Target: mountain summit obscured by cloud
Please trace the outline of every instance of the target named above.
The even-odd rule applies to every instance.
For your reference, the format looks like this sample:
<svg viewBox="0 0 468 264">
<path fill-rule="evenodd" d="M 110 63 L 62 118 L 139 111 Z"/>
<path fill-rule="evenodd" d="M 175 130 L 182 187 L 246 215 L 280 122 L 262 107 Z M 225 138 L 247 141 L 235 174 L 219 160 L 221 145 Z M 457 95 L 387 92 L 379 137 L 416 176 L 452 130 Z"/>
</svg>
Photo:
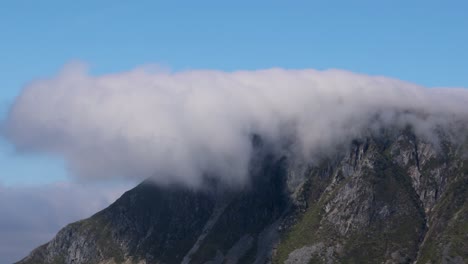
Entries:
<svg viewBox="0 0 468 264">
<path fill-rule="evenodd" d="M 4 126 L 4 133 L 19 151 L 53 153 L 65 157 L 73 176 L 89 178 L 122 177 L 153 177 L 160 184 L 181 183 L 193 186 L 201 185 L 205 174 L 214 175 L 227 184 L 241 184 L 245 182 L 251 153 L 251 135 L 258 134 L 272 142 L 277 142 L 286 137 L 293 138 L 299 155 L 312 159 L 356 137 L 383 127 L 412 125 L 418 134 L 429 138 L 437 126 L 463 124 L 468 116 L 468 90 L 449 88 L 427 88 L 401 81 L 379 76 L 370 76 L 338 70 L 292 70 L 276 69 L 230 72 L 199 70 L 172 73 L 137 69 L 127 72 L 92 77 L 81 65 L 68 65 L 55 77 L 32 82 L 24 88 L 12 107 Z"/>
</svg>

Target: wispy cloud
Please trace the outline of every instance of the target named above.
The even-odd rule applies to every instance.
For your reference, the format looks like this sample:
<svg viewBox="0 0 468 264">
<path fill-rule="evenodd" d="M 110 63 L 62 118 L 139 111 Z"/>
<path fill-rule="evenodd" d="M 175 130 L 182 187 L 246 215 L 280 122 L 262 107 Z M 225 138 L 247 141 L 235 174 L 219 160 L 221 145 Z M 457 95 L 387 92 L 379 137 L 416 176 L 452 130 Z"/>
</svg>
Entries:
<svg viewBox="0 0 468 264">
<path fill-rule="evenodd" d="M 92 184 L 82 184 L 60 183 L 43 186 L 15 187 L 7 187 L 0 185 L 0 263 L 12 263 L 24 257 L 34 248 L 49 241 L 56 233 L 61 228 L 71 222 L 90 216 L 111 203 L 126 190 L 130 186 L 125 186 L 113 184 L 104 186 Z"/>
</svg>

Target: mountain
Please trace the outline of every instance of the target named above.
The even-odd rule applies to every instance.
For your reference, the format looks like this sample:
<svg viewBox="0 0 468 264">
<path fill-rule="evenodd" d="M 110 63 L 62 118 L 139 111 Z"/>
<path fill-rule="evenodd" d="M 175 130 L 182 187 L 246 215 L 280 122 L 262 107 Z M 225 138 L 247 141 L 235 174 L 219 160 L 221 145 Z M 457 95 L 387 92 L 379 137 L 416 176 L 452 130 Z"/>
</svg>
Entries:
<svg viewBox="0 0 468 264">
<path fill-rule="evenodd" d="M 255 150 L 249 171 L 251 182 L 242 187 L 228 188 L 214 182 L 205 190 L 195 190 L 181 186 L 160 187 L 147 180 L 126 193 L 107 208 L 89 218 L 66 226 L 48 243 L 39 247 L 18 264 L 58 263 L 212 263 L 402 263 L 468 263 L 468 159 L 465 145 L 450 142 L 442 132 L 437 140 L 425 141 L 408 129 L 400 131 L 387 131 L 353 140 L 350 145 L 323 157 L 320 162 L 304 161 L 287 152 L 279 155 L 258 137 L 254 139 Z"/>
</svg>

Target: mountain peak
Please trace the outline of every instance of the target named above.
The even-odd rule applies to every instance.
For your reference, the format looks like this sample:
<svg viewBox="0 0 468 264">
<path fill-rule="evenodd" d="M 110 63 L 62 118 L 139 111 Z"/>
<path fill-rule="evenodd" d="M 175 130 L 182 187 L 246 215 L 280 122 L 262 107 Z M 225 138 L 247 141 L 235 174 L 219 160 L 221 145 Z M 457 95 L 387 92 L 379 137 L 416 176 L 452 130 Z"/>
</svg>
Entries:
<svg viewBox="0 0 468 264">
<path fill-rule="evenodd" d="M 468 225 L 468 161 L 459 145 L 451 143 L 440 136 L 439 144 L 419 138 L 409 130 L 355 139 L 348 147 L 318 161 L 305 162 L 287 154 L 274 154 L 260 138 L 253 137 L 258 150 L 253 157 L 249 171 L 250 184 L 232 189 L 220 186 L 214 191 L 176 186 L 161 187 L 148 180 L 127 192 L 109 207 L 89 218 L 69 225 L 60 231 L 52 241 L 38 248 L 18 263 L 287 263 L 462 263 L 468 260 Z"/>
</svg>

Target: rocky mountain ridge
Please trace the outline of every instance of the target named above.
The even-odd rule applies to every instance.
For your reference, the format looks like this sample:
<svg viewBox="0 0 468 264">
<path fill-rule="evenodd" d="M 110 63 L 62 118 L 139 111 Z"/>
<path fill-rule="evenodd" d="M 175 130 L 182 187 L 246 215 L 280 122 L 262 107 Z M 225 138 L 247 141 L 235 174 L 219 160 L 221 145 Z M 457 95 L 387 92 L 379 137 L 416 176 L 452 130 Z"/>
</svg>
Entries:
<svg viewBox="0 0 468 264">
<path fill-rule="evenodd" d="M 429 263 L 468 263 L 468 159 L 463 145 L 451 143 L 441 135 L 437 144 L 421 139 L 408 129 L 353 140 L 349 147 L 317 162 L 304 162 L 289 154 L 275 155 L 260 141 L 250 169 L 251 183 L 243 188 L 234 190 L 221 188 L 210 192 L 192 190 L 178 186 L 164 188 L 146 182 L 127 192 L 113 204 L 90 218 L 69 225 L 60 231 L 53 240 L 35 250 L 19 263 L 217 263 Z"/>
</svg>

